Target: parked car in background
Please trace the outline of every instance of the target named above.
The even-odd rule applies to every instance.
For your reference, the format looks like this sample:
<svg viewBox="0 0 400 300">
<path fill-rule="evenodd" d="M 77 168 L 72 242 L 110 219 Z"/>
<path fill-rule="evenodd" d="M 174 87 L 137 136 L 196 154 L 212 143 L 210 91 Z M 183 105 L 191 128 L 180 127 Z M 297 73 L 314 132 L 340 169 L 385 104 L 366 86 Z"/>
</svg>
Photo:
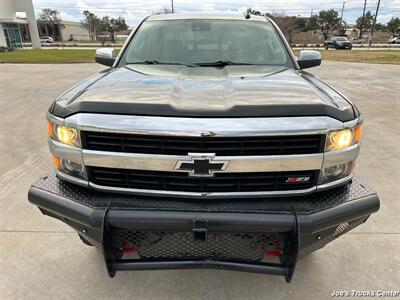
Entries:
<svg viewBox="0 0 400 300">
<path fill-rule="evenodd" d="M 43 43 L 54 43 L 54 39 L 52 37 L 46 36 L 44 36 L 40 38 L 40 42 Z"/>
<path fill-rule="evenodd" d="M 329 39 L 324 43 L 325 49 L 333 48 L 336 49 L 347 49 L 351 50 L 352 48 L 352 43 L 347 37 L 343 36 L 334 36 Z"/>
<path fill-rule="evenodd" d="M 352 44 L 363 44 L 364 40 L 363 42 L 363 38 L 361 38 L 355 37 L 357 38 L 352 38 L 351 41 Z"/>
<path fill-rule="evenodd" d="M 400 38 L 399 36 L 397 37 L 393 37 L 389 39 L 388 43 L 391 44 L 400 44 Z"/>
</svg>

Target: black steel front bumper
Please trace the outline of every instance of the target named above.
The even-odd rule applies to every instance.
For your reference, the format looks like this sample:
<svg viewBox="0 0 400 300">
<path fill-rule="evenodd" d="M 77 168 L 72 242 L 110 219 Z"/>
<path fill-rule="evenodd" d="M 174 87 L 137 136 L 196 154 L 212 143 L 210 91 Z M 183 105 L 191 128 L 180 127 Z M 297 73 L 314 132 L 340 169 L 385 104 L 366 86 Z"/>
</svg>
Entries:
<svg viewBox="0 0 400 300">
<path fill-rule="evenodd" d="M 43 213 L 66 223 L 76 230 L 85 239 L 102 247 L 108 274 L 113 277 L 116 271 L 133 270 L 199 268 L 215 268 L 271 274 L 284 276 L 288 283 L 292 278 L 297 260 L 322 247 L 336 238 L 366 221 L 368 217 L 379 209 L 379 199 L 376 193 L 370 190 L 356 177 L 347 186 L 303 197 L 268 199 L 193 200 L 102 193 L 79 187 L 57 179 L 56 174 L 52 173 L 31 185 L 28 197 L 30 202 L 38 206 Z M 135 258 L 130 258 L 127 250 L 136 251 Z"/>
</svg>

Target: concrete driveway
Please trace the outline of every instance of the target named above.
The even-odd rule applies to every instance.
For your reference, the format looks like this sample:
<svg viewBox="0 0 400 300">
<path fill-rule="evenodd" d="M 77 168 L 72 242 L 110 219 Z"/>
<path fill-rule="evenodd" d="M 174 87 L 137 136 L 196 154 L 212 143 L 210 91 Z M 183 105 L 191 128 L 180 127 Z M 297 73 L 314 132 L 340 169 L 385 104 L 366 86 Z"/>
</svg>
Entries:
<svg viewBox="0 0 400 300">
<path fill-rule="evenodd" d="M 62 223 L 41 215 L 38 209 L 27 202 L 27 193 L 30 183 L 52 168 L 47 147 L 45 113 L 53 98 L 86 76 L 103 68 L 95 64 L 57 65 L 0 65 L 0 287 L 0 299 L 232 299 L 331 299 L 330 293 L 335 290 L 398 290 L 400 286 L 400 190 L 399 186 L 400 124 L 400 66 L 327 62 L 311 71 L 351 97 L 365 116 L 365 138 L 356 171 L 380 194 L 382 204 L 380 212 L 374 215 L 363 225 L 300 262 L 291 285 L 286 284 L 283 278 L 263 275 L 211 270 L 121 272 L 113 279 L 108 279 L 100 252 L 95 249 L 83 245 L 75 232 Z"/>
</svg>

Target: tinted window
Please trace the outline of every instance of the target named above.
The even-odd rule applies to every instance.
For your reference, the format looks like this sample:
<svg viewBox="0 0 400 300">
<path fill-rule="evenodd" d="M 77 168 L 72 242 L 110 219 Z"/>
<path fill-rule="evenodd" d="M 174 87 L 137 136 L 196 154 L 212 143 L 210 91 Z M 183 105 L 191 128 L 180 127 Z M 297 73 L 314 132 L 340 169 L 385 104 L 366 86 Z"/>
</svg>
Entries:
<svg viewBox="0 0 400 300">
<path fill-rule="evenodd" d="M 188 64 L 199 63 L 206 63 L 220 61 L 229 61 L 239 63 L 292 66 L 288 53 L 275 29 L 270 23 L 264 22 L 221 20 L 169 20 L 167 21 L 148 21 L 141 26 L 128 47 L 121 61 L 122 64 L 136 63 L 146 61 L 153 61 Z"/>
<path fill-rule="evenodd" d="M 331 39 L 334 39 L 332 40 L 341 41 L 347 41 L 349 40 L 345 37 L 335 37 Z"/>
</svg>

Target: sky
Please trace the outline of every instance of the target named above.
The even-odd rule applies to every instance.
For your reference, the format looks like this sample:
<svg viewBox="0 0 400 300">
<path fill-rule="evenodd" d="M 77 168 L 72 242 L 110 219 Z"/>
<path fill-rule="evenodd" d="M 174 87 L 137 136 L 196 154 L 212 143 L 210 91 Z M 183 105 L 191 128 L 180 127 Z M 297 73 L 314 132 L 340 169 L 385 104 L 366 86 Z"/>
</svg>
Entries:
<svg viewBox="0 0 400 300">
<path fill-rule="evenodd" d="M 86 10 L 90 10 L 100 17 L 107 15 L 115 17 L 120 16 L 124 17 L 130 27 L 134 27 L 144 18 L 159 9 L 171 7 L 171 0 L 33 0 L 34 7 L 37 15 L 43 8 L 50 8 L 59 10 L 63 20 L 70 21 L 80 21 L 82 18 L 82 11 Z M 266 0 L 245 1 L 243 0 L 204 0 L 200 1 L 174 0 L 174 6 L 177 13 L 203 12 L 206 13 L 243 13 L 248 7 L 263 12 L 273 12 L 275 11 L 284 12 L 288 15 L 310 16 L 312 13 L 316 14 L 320 10 L 333 8 L 340 13 L 343 5 L 343 0 Z M 393 17 L 400 17 L 400 0 L 381 0 L 381 7 L 378 16 L 378 22 L 385 23 Z M 364 0 L 346 0 L 344 8 L 343 19 L 349 23 L 355 23 L 355 21 L 362 13 Z M 375 11 L 377 0 L 367 0 L 367 10 Z"/>
</svg>

